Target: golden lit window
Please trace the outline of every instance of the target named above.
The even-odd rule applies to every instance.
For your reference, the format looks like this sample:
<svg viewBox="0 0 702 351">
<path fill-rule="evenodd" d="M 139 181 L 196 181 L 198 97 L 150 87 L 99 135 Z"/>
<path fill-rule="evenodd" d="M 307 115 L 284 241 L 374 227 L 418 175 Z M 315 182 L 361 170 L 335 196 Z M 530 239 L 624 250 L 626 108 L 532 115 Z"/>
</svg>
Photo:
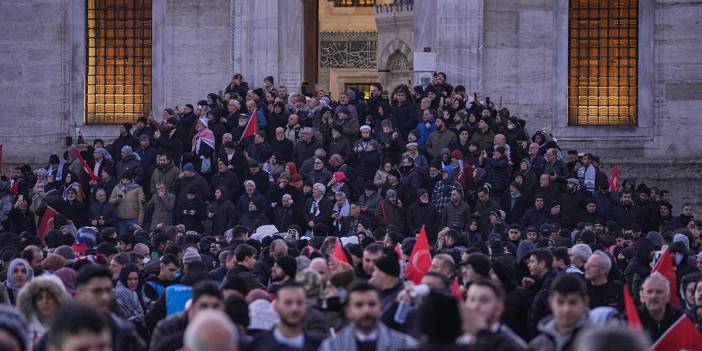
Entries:
<svg viewBox="0 0 702 351">
<path fill-rule="evenodd" d="M 569 15 L 569 64 L 568 87 L 568 125 L 602 125 L 637 126 L 637 115 L 638 92 L 637 85 L 638 23 L 638 0 L 570 0 Z"/>
<path fill-rule="evenodd" d="M 375 5 L 376 0 L 328 0 L 334 2 L 334 6 L 337 7 L 370 7 Z"/>
<path fill-rule="evenodd" d="M 146 115 L 151 110 L 152 20 L 152 0 L 87 0 L 87 52 L 86 71 L 85 112 L 86 124 L 116 124 L 136 121 L 138 117 Z"/>
<path fill-rule="evenodd" d="M 370 92 L 371 84 L 373 83 L 345 83 L 345 91 L 347 91 L 353 88 L 357 88 L 356 89 L 364 94 L 364 100 L 369 101 L 371 96 Z"/>
</svg>

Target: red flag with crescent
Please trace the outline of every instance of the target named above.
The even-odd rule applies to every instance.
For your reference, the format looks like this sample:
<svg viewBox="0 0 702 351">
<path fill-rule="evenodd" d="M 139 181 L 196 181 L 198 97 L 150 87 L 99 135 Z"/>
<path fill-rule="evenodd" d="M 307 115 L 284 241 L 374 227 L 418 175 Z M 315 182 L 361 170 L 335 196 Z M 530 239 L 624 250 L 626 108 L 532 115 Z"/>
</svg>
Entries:
<svg viewBox="0 0 702 351">
<path fill-rule="evenodd" d="M 49 230 L 54 229 L 54 217 L 59 213 L 51 207 L 47 206 L 41 219 L 37 234 L 43 243 L 45 236 Z"/>
<path fill-rule="evenodd" d="M 416 237 L 416 242 L 410 255 L 406 270 L 405 271 L 405 277 L 416 284 L 420 283 L 422 278 L 429 270 L 431 266 L 431 258 L 430 248 L 424 227 L 423 225 Z"/>
</svg>

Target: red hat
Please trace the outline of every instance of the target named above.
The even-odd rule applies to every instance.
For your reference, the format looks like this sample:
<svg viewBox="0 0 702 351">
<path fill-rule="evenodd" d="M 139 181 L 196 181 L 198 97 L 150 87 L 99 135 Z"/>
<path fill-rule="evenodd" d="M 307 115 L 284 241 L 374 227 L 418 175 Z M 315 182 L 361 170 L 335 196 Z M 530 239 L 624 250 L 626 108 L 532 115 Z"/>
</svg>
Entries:
<svg viewBox="0 0 702 351">
<path fill-rule="evenodd" d="M 461 151 L 457 149 L 451 152 L 451 157 L 454 158 L 459 159 L 463 159 L 463 155 Z"/>
</svg>

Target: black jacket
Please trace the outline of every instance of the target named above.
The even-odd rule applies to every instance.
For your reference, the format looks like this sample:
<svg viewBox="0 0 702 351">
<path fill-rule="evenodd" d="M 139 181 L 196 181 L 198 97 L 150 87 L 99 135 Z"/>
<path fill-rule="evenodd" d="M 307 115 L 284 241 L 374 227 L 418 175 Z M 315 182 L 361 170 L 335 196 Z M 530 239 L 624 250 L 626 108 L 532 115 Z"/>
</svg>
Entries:
<svg viewBox="0 0 702 351">
<path fill-rule="evenodd" d="M 660 322 L 656 322 L 649 313 L 644 304 L 636 308 L 641 321 L 643 328 L 649 335 L 654 344 L 667 329 L 683 315 L 684 312 L 668 304 L 662 319 Z"/>
<path fill-rule="evenodd" d="M 294 143 L 287 138 L 283 138 L 282 142 L 276 139 L 271 141 L 270 146 L 272 153 L 276 153 L 276 152 L 280 154 L 280 159 L 277 161 L 288 162 L 293 161 L 293 157 Z"/>
<path fill-rule="evenodd" d="M 292 351 L 293 349 L 283 344 L 278 343 L 275 338 L 272 330 L 258 334 L 247 348 L 248 351 L 282 351 L 287 350 Z M 295 350 L 302 351 L 316 351 L 319 347 L 322 341 L 306 332 L 304 334 L 304 343 L 302 348 Z"/>
<path fill-rule="evenodd" d="M 595 286 L 588 282 L 587 284 L 588 294 L 590 298 L 590 309 L 593 309 L 597 307 L 606 306 L 613 307 L 622 312 L 624 306 L 623 303 L 623 286 L 621 282 L 609 280 L 605 285 L 599 286 Z"/>
<path fill-rule="evenodd" d="M 505 195 L 502 205 L 502 210 L 504 210 L 506 214 L 505 222 L 508 224 L 519 223 L 522 217 L 527 210 L 530 206 L 529 199 L 523 194 L 512 203 L 512 199 L 510 195 Z"/>
<path fill-rule="evenodd" d="M 534 292 L 534 298 L 531 304 L 528 316 L 528 331 L 530 336 L 533 337 L 537 335 L 538 331 L 537 326 L 539 321 L 545 317 L 550 313 L 550 309 L 548 303 L 549 288 L 553 280 L 558 276 L 558 272 L 553 268 L 543 276 L 537 280 L 531 290 Z"/>
</svg>

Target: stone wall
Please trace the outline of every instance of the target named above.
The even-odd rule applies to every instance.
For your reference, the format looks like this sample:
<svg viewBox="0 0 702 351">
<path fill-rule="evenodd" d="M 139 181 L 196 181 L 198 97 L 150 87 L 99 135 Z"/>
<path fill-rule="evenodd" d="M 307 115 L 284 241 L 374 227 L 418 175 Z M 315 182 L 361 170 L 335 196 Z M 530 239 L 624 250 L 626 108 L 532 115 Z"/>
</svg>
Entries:
<svg viewBox="0 0 702 351">
<path fill-rule="evenodd" d="M 242 73 L 250 87 L 261 87 L 266 76 L 273 76 L 276 84 L 286 85 L 290 91 L 299 92 L 301 84 L 302 72 L 303 38 L 302 30 L 303 12 L 302 0 L 231 0 L 231 14 L 232 18 L 231 37 L 231 55 L 232 71 Z"/>
<path fill-rule="evenodd" d="M 71 1 L 40 0 L 38 1 L 0 1 L 0 43 L 3 53 L 0 60 L 0 126 L 0 142 L 3 146 L 3 165 L 19 162 L 42 163 L 48 162 L 48 152 L 61 144 L 69 129 L 69 109 L 70 95 L 66 88 L 70 80 L 70 27 Z"/>
<path fill-rule="evenodd" d="M 163 59 L 163 99 L 159 103 L 158 109 L 190 103 L 194 105 L 208 93 L 217 93 L 225 88 L 231 79 L 230 68 L 230 37 L 231 33 L 230 0 L 168 0 L 165 16 L 163 43 L 154 42 L 155 46 L 162 45 Z"/>
</svg>

